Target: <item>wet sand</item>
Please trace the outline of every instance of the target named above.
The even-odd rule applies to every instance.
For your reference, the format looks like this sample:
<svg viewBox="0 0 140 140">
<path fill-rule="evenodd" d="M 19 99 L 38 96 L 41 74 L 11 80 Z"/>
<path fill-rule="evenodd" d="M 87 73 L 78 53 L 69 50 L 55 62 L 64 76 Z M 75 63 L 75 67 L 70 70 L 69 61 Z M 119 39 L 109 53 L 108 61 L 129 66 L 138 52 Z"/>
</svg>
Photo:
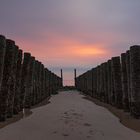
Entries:
<svg viewBox="0 0 140 140">
<path fill-rule="evenodd" d="M 57 95 L 53 96 L 50 100 L 51 103 L 45 106 L 37 107 L 39 108 L 32 109 L 33 114 L 28 117 L 17 122 L 0 129 L 0 140 L 56 140 L 87 140 L 85 139 L 94 140 L 125 140 L 123 139 L 132 140 L 140 140 L 140 134 L 128 128 L 121 124 L 118 118 L 105 108 L 97 105 L 92 102 L 83 98 L 86 98 L 77 91 L 64 91 Z"/>
<path fill-rule="evenodd" d="M 25 119 L 25 118 L 30 116 L 31 114 L 32 116 L 32 111 L 31 110 L 35 108 L 36 108 L 46 105 L 50 103 L 49 98 L 50 100 L 50 97 L 44 100 L 40 103 L 32 107 L 31 108 L 31 109 L 25 109 L 24 111 L 24 115 L 22 110 L 19 114 L 13 116 L 13 117 L 8 119 L 4 122 L 0 122 L 0 129 L 6 127 L 6 126 L 16 122 L 20 120 L 21 119 Z"/>
<path fill-rule="evenodd" d="M 100 106 L 102 106 L 106 108 L 112 113 L 119 118 L 120 122 L 127 127 L 131 129 L 137 131 L 135 132 L 140 132 L 140 119 L 136 119 L 131 116 L 129 112 L 125 112 L 121 109 L 117 109 L 117 108 L 105 103 L 98 100 L 94 98 L 92 98 L 88 96 L 87 96 L 83 98 L 91 101 Z"/>
</svg>

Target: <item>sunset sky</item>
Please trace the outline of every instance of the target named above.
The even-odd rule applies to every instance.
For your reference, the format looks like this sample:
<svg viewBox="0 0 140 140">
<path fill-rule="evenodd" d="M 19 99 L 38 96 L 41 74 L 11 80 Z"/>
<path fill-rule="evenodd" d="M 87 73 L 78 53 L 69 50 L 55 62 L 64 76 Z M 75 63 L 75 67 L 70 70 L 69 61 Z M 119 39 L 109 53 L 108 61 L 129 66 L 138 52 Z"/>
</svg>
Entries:
<svg viewBox="0 0 140 140">
<path fill-rule="evenodd" d="M 29 52 L 44 64 L 44 65 L 57 74 L 60 75 L 60 69 L 63 68 L 65 84 L 73 84 L 73 69 L 77 68 L 79 74 L 101 63 L 106 61 L 112 57 L 119 55 L 127 50 L 131 45 L 140 44 L 140 0 L 0 0 L 0 34 L 4 35 L 8 38 L 15 40 L 17 45 L 22 49 Z"/>
</svg>

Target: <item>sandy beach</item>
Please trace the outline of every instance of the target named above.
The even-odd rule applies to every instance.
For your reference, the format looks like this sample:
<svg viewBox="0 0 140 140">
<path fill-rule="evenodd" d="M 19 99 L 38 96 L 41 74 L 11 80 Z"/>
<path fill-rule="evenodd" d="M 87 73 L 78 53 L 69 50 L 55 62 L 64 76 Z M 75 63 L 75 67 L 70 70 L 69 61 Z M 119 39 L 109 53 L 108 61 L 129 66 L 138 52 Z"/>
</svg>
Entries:
<svg viewBox="0 0 140 140">
<path fill-rule="evenodd" d="M 36 105 L 31 107 L 31 109 L 25 109 L 24 111 L 24 115 L 22 110 L 19 114 L 13 116 L 13 117 L 8 119 L 4 122 L 0 122 L 0 129 L 6 127 L 6 126 L 16 122 L 20 120 L 21 119 L 23 119 L 30 116 L 30 114 L 31 116 L 33 112 L 31 111 L 32 109 L 40 107 L 46 105 L 50 103 L 49 101 L 50 97 L 48 97 L 48 98 L 44 100 L 40 103 Z"/>
<path fill-rule="evenodd" d="M 135 131 L 128 128 L 121 124 L 119 118 L 118 118 L 105 108 L 95 104 L 89 100 L 85 99 L 86 97 L 82 95 L 77 91 L 62 91 L 60 94 L 52 96 L 49 104 L 30 110 L 34 113 L 29 116 L 5 127 L 0 130 L 0 140 L 47 140 L 66 140 L 64 139 L 71 140 L 76 140 L 78 139 L 83 140 L 87 139 L 96 140 L 125 140 L 123 139 L 132 140 L 140 140 L 140 134 Z"/>
<path fill-rule="evenodd" d="M 127 127 L 138 132 L 140 132 L 140 121 L 139 119 L 135 119 L 135 118 L 131 116 L 129 112 L 125 112 L 121 109 L 119 109 L 113 106 L 100 101 L 94 98 L 89 97 L 91 96 L 88 96 L 84 97 L 84 98 L 93 102 L 98 105 L 106 108 L 117 117 L 118 117 L 121 123 Z"/>
</svg>

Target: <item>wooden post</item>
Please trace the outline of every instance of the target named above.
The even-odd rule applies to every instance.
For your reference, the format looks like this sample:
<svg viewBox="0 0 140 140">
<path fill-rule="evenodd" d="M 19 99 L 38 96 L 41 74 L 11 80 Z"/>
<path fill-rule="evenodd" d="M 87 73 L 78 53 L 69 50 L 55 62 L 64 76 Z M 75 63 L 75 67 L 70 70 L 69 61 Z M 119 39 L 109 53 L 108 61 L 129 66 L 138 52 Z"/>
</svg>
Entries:
<svg viewBox="0 0 140 140">
<path fill-rule="evenodd" d="M 0 35 L 0 59 L 1 57 L 0 62 L 0 121 L 4 121 L 6 118 L 4 113 L 3 115 L 3 110 L 4 112 L 3 107 L 3 96 L 4 92 L 3 94 L 1 87 L 6 85 L 4 84 L 2 84 L 3 78 L 4 77 L 5 78 L 3 71 L 5 66 L 5 59 L 6 45 L 6 38 L 4 36 Z"/>
<path fill-rule="evenodd" d="M 16 75 L 17 67 L 18 53 L 18 46 L 14 45 L 13 46 L 13 50 L 14 56 L 13 61 L 11 67 L 11 76 L 9 78 L 10 80 L 9 81 L 11 80 L 11 82 L 9 82 L 9 93 L 8 101 L 7 112 L 7 117 L 10 118 L 13 116 L 14 103 L 14 99 L 16 90 Z M 12 43 L 11 46 L 12 48 Z"/>
<path fill-rule="evenodd" d="M 119 56 L 117 57 L 113 57 L 111 63 L 112 69 L 111 67 L 113 76 L 114 90 L 115 102 L 115 106 L 118 108 L 122 108 L 122 88 L 121 73 L 121 68 L 120 61 L 120 57 Z"/>
<path fill-rule="evenodd" d="M 12 93 L 8 90 L 10 90 L 10 85 L 13 89 L 13 85 L 12 87 L 11 85 L 13 81 L 12 80 L 13 70 L 14 58 L 15 52 L 14 54 L 15 50 L 14 48 L 15 46 L 15 42 L 11 40 L 7 39 L 9 40 L 6 40 L 6 51 L 4 61 L 4 66 L 3 75 L 1 88 L 0 105 L 0 119 L 1 121 L 5 121 L 7 117 L 8 101 L 9 98 L 8 98 Z M 9 117 L 9 114 L 8 115 Z"/>
<path fill-rule="evenodd" d="M 29 81 L 29 76 L 30 66 L 31 54 L 29 53 L 24 53 L 24 58 L 22 68 L 22 79 L 21 83 L 22 81 L 21 91 L 22 89 L 21 94 L 21 107 L 22 109 L 25 108 L 26 95 L 27 96 L 28 96 L 29 90 L 29 83 L 28 79 Z"/>
<path fill-rule="evenodd" d="M 140 46 L 137 45 L 135 46 L 130 47 L 130 79 L 131 95 L 131 101 L 132 99 L 131 104 L 131 113 L 134 117 L 139 118 L 140 116 Z"/>
<path fill-rule="evenodd" d="M 21 99 L 21 77 L 22 63 L 22 50 L 18 50 L 18 56 L 17 63 L 16 78 L 16 85 L 15 90 L 14 105 L 14 110 L 13 108 L 14 114 L 18 114 L 19 111 L 21 111 L 20 105 Z"/>
<path fill-rule="evenodd" d="M 61 73 L 62 85 L 61 85 L 63 88 L 63 70 L 61 68 Z"/>
<path fill-rule="evenodd" d="M 126 59 L 126 53 L 122 53 L 121 56 L 121 64 L 122 78 L 122 84 L 123 98 L 123 107 L 124 111 L 127 111 L 128 113 L 129 109 L 129 104 L 128 89 L 128 81 L 127 76 L 128 78 L 127 74 Z"/>
<path fill-rule="evenodd" d="M 78 82 L 76 82 L 77 72 L 75 68 L 74 70 L 74 79 L 76 89 L 77 87 L 76 83 Z"/>
</svg>

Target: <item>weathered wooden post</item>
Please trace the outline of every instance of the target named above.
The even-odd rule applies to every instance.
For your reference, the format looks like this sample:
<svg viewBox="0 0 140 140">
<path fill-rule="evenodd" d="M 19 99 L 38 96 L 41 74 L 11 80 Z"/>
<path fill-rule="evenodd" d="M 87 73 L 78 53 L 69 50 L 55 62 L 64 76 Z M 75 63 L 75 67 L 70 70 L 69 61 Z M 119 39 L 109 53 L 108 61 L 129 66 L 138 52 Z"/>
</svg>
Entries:
<svg viewBox="0 0 140 140">
<path fill-rule="evenodd" d="M 126 71 L 127 75 L 128 87 L 127 91 L 128 93 L 129 108 L 130 110 L 131 106 L 131 88 L 130 84 L 131 86 L 130 81 L 130 51 L 128 51 L 130 50 L 126 51 Z"/>
<path fill-rule="evenodd" d="M 30 74 L 31 72 L 29 79 L 30 77 L 30 90 L 31 88 L 30 93 L 30 98 L 31 98 L 30 102 L 30 106 L 32 106 L 35 98 L 35 91 L 34 91 L 36 84 L 35 85 L 36 79 L 35 78 L 36 74 L 35 76 L 36 71 L 35 67 L 36 69 L 36 62 L 35 57 L 32 56 L 31 59 L 31 60 L 30 64 L 31 62 L 30 67 Z"/>
<path fill-rule="evenodd" d="M 9 94 L 8 101 L 7 114 L 8 119 L 9 118 L 13 116 L 14 101 L 15 94 L 16 88 L 15 90 L 16 86 L 16 73 L 17 67 L 18 53 L 18 46 L 15 46 L 14 44 L 13 49 L 14 49 L 13 52 L 14 50 L 14 55 L 13 62 L 11 63 L 13 63 L 11 67 L 11 75 L 10 79 L 11 81 L 9 85 Z"/>
<path fill-rule="evenodd" d="M 41 67 L 42 63 L 41 62 L 37 62 L 39 63 L 38 74 L 38 104 L 41 100 Z"/>
<path fill-rule="evenodd" d="M 122 53 L 121 56 L 121 64 L 122 78 L 122 84 L 123 98 L 123 107 L 124 111 L 129 111 L 129 104 L 128 89 L 128 81 L 127 76 L 128 78 L 127 74 L 126 59 L 126 53 Z"/>
<path fill-rule="evenodd" d="M 131 95 L 131 109 L 130 107 L 131 111 L 130 109 L 132 115 L 137 118 L 139 118 L 140 116 L 140 46 L 136 45 L 131 47 L 130 48 L 130 79 Z"/>
<path fill-rule="evenodd" d="M 24 53 L 24 57 L 22 67 L 22 78 L 21 83 L 22 81 L 21 92 L 21 108 L 24 109 L 26 104 L 25 103 L 27 95 L 28 97 L 29 89 L 29 80 L 28 82 L 29 78 L 29 74 L 30 66 L 31 54 L 29 53 Z"/>
<path fill-rule="evenodd" d="M 85 72 L 83 76 L 84 78 L 84 83 L 83 92 L 86 93 L 87 91 L 87 79 L 86 74 Z"/>
<path fill-rule="evenodd" d="M 79 87 L 80 91 L 84 90 L 82 89 L 84 86 L 84 78 L 82 74 L 79 78 Z"/>
<path fill-rule="evenodd" d="M 45 88 L 45 98 L 49 97 L 48 96 L 47 87 L 47 77 L 48 79 L 47 74 L 47 70 L 48 69 L 44 68 L 45 76 L 45 80 L 44 78 L 45 82 L 44 84 Z"/>
<path fill-rule="evenodd" d="M 97 97 L 97 68 L 98 67 L 94 68 L 94 97 L 98 98 Z"/>
<path fill-rule="evenodd" d="M 44 65 L 42 63 L 41 68 L 41 97 L 42 95 L 41 99 L 44 100 L 45 91 L 44 88 L 44 77 L 45 79 L 44 70 Z"/>
<path fill-rule="evenodd" d="M 5 115 L 1 113 L 3 113 L 3 96 L 4 92 L 3 94 L 1 89 L 3 78 L 4 63 L 5 59 L 4 61 L 6 49 L 6 38 L 4 36 L 0 35 L 0 59 L 1 57 L 0 62 L 0 121 L 4 121 L 5 119 L 6 118 L 2 115 Z"/>
<path fill-rule="evenodd" d="M 94 97 L 95 93 L 95 82 L 96 78 L 95 80 L 95 74 L 94 73 L 95 69 L 92 69 L 91 72 L 91 86 L 92 92 L 91 96 Z"/>
<path fill-rule="evenodd" d="M 16 73 L 16 85 L 15 90 L 14 105 L 14 110 L 13 108 L 14 114 L 18 114 L 19 111 L 21 111 L 20 105 L 21 99 L 20 100 L 21 92 L 21 77 L 22 63 L 22 50 L 18 50 L 18 55 Z"/>
<path fill-rule="evenodd" d="M 49 71 L 46 67 L 46 87 L 47 97 L 51 96 L 50 95 L 50 91 L 49 80 L 50 80 L 49 77 Z"/>
<path fill-rule="evenodd" d="M 107 70 L 107 62 L 106 62 L 104 63 L 103 64 L 103 75 L 104 89 L 104 102 L 108 103 L 108 86 L 107 81 L 108 83 Z"/>
<path fill-rule="evenodd" d="M 4 60 L 6 48 L 6 38 L 4 36 L 0 35 L 0 89 L 1 87 L 3 75 L 4 64 Z"/>
<path fill-rule="evenodd" d="M 30 108 L 31 107 L 31 103 L 33 91 L 33 75 L 34 71 L 35 57 L 30 57 L 30 61 L 29 59 L 30 62 L 28 74 L 28 78 L 27 87 L 25 99 L 25 108 Z"/>
<path fill-rule="evenodd" d="M 9 91 L 11 84 L 13 81 L 12 82 L 13 66 L 14 62 L 15 48 L 15 42 L 11 40 L 7 39 L 9 40 L 6 40 L 6 51 L 4 60 L 4 64 L 3 75 L 1 89 L 0 96 L 1 94 L 0 99 L 0 119 L 1 121 L 5 121 L 7 117 L 7 115 L 10 115 L 7 113 L 8 105 L 8 100 L 11 94 L 11 91 L 9 94 Z"/>
<path fill-rule="evenodd" d="M 55 89 L 54 93 L 57 94 L 57 77 L 54 73 L 54 91 Z"/>
<path fill-rule="evenodd" d="M 105 96 L 104 89 L 104 75 L 103 62 L 100 66 L 100 86 L 99 84 L 100 88 L 99 87 L 100 90 L 99 95 L 99 99 L 102 101 L 104 101 Z"/>
<path fill-rule="evenodd" d="M 32 107 L 35 103 L 36 93 L 36 62 L 35 57 L 32 57 L 32 62 L 33 60 L 32 64 L 33 62 L 32 66 L 33 64 L 32 69 L 32 76 L 31 89 L 31 99 L 30 103 Z"/>
<path fill-rule="evenodd" d="M 46 99 L 47 97 L 47 77 L 48 79 L 47 75 L 47 71 L 45 67 L 44 70 L 44 89 L 45 95 L 44 95 Z"/>
<path fill-rule="evenodd" d="M 37 104 L 39 99 L 39 63 L 36 59 L 35 64 L 35 79 L 34 83 L 35 81 L 34 86 L 34 92 L 35 96 L 34 99 L 34 103 L 32 104 Z"/>
<path fill-rule="evenodd" d="M 108 88 L 107 94 L 108 92 L 108 103 L 111 104 L 111 93 L 112 95 L 111 91 L 112 93 L 111 89 L 112 85 L 111 74 L 111 60 L 108 60 L 107 65 L 107 80 L 108 78 L 107 82 Z"/>
<path fill-rule="evenodd" d="M 52 74 L 50 70 L 48 74 L 49 76 L 48 75 L 49 79 L 49 96 L 51 96 L 52 92 Z M 62 78 L 61 77 L 61 79 L 62 79 Z"/>
<path fill-rule="evenodd" d="M 52 77 L 51 75 L 51 80 L 52 90 L 52 94 L 56 93 L 55 92 L 55 78 L 54 73 L 51 73 Z"/>
<path fill-rule="evenodd" d="M 41 67 L 40 71 L 41 69 L 40 74 L 40 84 L 41 96 L 41 102 L 43 99 L 43 70 L 44 66 L 41 62 Z"/>
<path fill-rule="evenodd" d="M 118 108 L 122 108 L 122 88 L 121 73 L 121 68 L 120 61 L 120 57 L 119 56 L 117 57 L 113 57 L 111 63 L 113 76 L 114 88 L 115 102 L 115 106 Z"/>
<path fill-rule="evenodd" d="M 92 70 L 93 69 L 89 70 L 87 75 L 88 77 L 88 82 L 89 80 L 88 84 L 89 88 L 88 91 L 90 96 L 92 97 L 93 90 L 92 92 L 93 89 L 92 84 L 93 86 L 92 75 Z"/>
<path fill-rule="evenodd" d="M 38 88 L 39 84 L 38 86 L 39 80 L 38 75 L 39 67 L 39 63 L 36 59 L 35 64 L 35 81 L 34 92 L 35 96 L 34 100 L 34 104 L 37 104 L 39 96 L 38 98 L 38 92 L 39 92 Z"/>
<path fill-rule="evenodd" d="M 61 74 L 62 86 L 63 88 L 63 70 L 61 68 Z"/>
<path fill-rule="evenodd" d="M 76 85 L 77 81 L 76 83 L 77 72 L 75 68 L 74 71 L 74 80 L 75 84 L 74 84 L 77 89 L 77 83 Z"/>
<path fill-rule="evenodd" d="M 100 92 L 100 65 L 98 65 L 97 68 L 97 97 L 99 100 Z"/>
</svg>

